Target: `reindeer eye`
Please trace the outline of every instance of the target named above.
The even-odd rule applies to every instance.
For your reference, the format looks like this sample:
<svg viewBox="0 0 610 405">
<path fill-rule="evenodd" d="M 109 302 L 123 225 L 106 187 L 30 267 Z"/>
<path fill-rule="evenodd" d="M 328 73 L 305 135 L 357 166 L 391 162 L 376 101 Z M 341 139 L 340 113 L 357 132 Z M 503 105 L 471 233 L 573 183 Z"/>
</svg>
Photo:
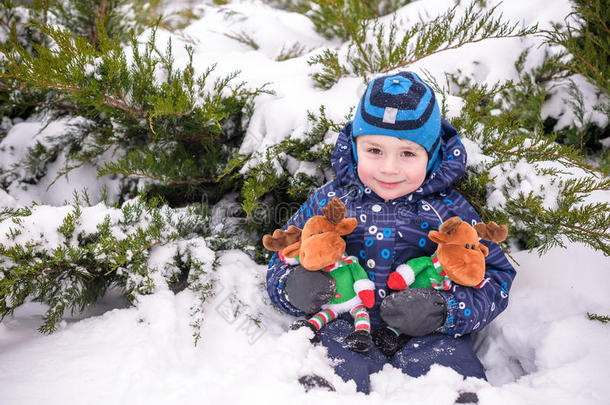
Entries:
<svg viewBox="0 0 610 405">
<path fill-rule="evenodd" d="M 319 234 L 323 234 L 323 231 L 319 231 Z"/>
<path fill-rule="evenodd" d="M 469 249 L 469 244 L 466 244 L 465 247 L 467 249 Z"/>
<path fill-rule="evenodd" d="M 473 250 L 475 249 L 475 245 L 473 243 L 471 246 L 472 251 Z"/>
</svg>

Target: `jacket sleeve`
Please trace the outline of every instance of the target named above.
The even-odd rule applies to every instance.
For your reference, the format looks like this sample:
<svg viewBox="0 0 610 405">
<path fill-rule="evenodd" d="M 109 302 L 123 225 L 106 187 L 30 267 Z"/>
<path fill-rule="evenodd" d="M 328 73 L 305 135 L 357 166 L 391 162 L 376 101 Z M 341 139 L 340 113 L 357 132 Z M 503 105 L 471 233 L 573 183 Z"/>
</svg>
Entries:
<svg viewBox="0 0 610 405">
<path fill-rule="evenodd" d="M 271 300 L 278 308 L 287 313 L 296 316 L 303 316 L 304 313 L 290 304 L 286 297 L 284 290 L 284 285 L 286 277 L 290 272 L 293 266 L 287 264 L 280 259 L 276 252 L 269 263 L 266 280 L 266 287 Z M 306 201 L 283 227 L 284 230 L 293 225 L 301 229 L 309 218 L 316 215 L 322 215 L 322 209 L 328 201 L 327 191 L 332 182 L 320 188 L 312 195 Z"/>
<path fill-rule="evenodd" d="M 438 331 L 456 337 L 473 332 L 479 331 L 503 311 L 508 306 L 509 291 L 516 273 L 499 246 L 495 242 L 482 241 L 490 249 L 485 261 L 486 267 L 484 283 L 477 287 L 466 287 L 454 283 L 450 290 L 440 292 L 446 302 L 448 311 L 445 323 Z M 455 208 L 454 215 L 458 216 L 463 220 L 474 224 L 482 220 L 471 205 L 458 193 L 454 191 L 455 195 L 451 197 Z"/>
</svg>

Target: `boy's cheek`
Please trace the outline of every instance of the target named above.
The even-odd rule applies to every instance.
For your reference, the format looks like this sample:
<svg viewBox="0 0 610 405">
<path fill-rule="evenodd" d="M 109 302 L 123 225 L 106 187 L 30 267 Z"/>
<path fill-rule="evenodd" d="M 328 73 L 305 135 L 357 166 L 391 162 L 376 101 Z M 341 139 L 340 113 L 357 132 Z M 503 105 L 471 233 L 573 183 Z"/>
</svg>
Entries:
<svg viewBox="0 0 610 405">
<path fill-rule="evenodd" d="M 360 180 L 365 186 L 369 187 L 370 185 L 371 171 L 364 165 L 360 165 L 360 163 L 357 167 L 357 173 Z"/>
</svg>

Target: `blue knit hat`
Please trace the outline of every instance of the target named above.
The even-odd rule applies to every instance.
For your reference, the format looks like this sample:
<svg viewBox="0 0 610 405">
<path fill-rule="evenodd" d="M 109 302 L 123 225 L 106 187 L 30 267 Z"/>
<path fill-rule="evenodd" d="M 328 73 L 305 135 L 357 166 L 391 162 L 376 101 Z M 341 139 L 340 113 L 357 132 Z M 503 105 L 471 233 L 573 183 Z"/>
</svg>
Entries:
<svg viewBox="0 0 610 405">
<path fill-rule="evenodd" d="M 428 152 L 428 160 L 427 173 L 434 171 L 440 162 L 440 143 L 441 121 L 440 111 L 433 90 L 414 73 L 405 71 L 395 74 L 378 77 L 370 83 L 361 99 L 352 122 L 353 150 L 356 161 L 358 161 L 356 151 L 355 138 L 360 135 L 386 135 L 408 140 L 421 145 Z"/>
</svg>

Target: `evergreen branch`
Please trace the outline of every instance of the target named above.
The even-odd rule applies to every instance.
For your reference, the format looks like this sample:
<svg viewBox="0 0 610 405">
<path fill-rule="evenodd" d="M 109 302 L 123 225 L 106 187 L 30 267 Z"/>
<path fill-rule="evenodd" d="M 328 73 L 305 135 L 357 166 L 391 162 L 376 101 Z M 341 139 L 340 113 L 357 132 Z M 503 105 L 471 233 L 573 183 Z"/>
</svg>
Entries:
<svg viewBox="0 0 610 405">
<path fill-rule="evenodd" d="M 601 80 L 602 80 L 606 83 L 609 83 L 609 80 L 604 77 L 600 71 L 596 68 L 586 59 L 582 56 L 578 54 L 574 54 L 573 56 L 577 58 L 582 62 L 591 70 L 597 74 Z"/>
<path fill-rule="evenodd" d="M 107 4 L 108 6 L 107 0 L 102 0 L 100 4 L 96 14 L 95 19 L 96 24 L 94 26 L 93 31 L 92 44 L 97 46 L 99 43 L 99 32 L 97 27 L 99 27 L 103 25 Z"/>
<path fill-rule="evenodd" d="M 8 21 L 4 19 L 2 15 L 0 15 L 0 24 L 1 24 L 6 27 L 6 28 L 8 32 L 12 32 L 12 28 L 8 22 Z"/>
<path fill-rule="evenodd" d="M 610 240 L 610 232 L 598 232 L 591 229 L 571 223 L 559 222 L 557 224 L 562 227 L 567 229 L 574 230 L 581 232 L 586 235 L 590 235 L 601 238 L 606 240 Z"/>
<path fill-rule="evenodd" d="M 571 165 L 590 171 L 594 171 L 594 168 L 588 164 L 568 153 L 560 153 L 552 151 L 549 152 L 543 149 L 531 147 L 523 148 L 518 150 L 510 149 L 499 149 L 494 152 L 498 153 L 518 157 L 520 158 L 525 157 L 531 160 L 542 160 L 557 161 L 564 160 Z"/>
<path fill-rule="evenodd" d="M 170 288 L 175 282 L 176 274 L 188 275 L 192 268 L 200 282 L 193 282 L 193 286 L 206 284 L 205 274 L 202 270 L 203 263 L 195 259 L 188 247 L 182 252 L 190 258 L 186 261 L 181 260 L 183 243 L 176 244 L 175 261 L 169 261 L 157 278 L 153 275 L 161 270 L 148 265 L 146 257 L 142 253 L 164 244 L 198 234 L 197 230 L 201 223 L 200 216 L 191 209 L 183 213 L 159 205 L 154 199 L 146 203 L 140 199 L 124 204 L 121 209 L 107 208 L 109 214 L 98 224 L 95 232 L 85 232 L 79 229 L 78 218 L 87 214 L 82 211 L 79 198 L 75 196 L 74 211 L 65 217 L 55 233 L 40 235 L 38 230 L 17 222 L 24 244 L 11 239 L 0 245 L 0 262 L 4 263 L 0 271 L 0 294 L 4 299 L 0 300 L 0 320 L 29 299 L 40 301 L 49 306 L 40 329 L 44 334 L 53 332 L 65 309 L 82 310 L 85 305 L 95 302 L 111 284 L 123 288 L 127 298 L 133 301 L 139 295 L 152 293 L 156 281 L 165 279 Z M 52 207 L 45 207 L 43 211 L 13 210 L 12 215 L 26 215 L 45 216 Z M 59 246 L 51 248 L 44 241 L 52 238 L 59 241 Z M 28 220 L 36 223 L 37 217 Z"/>
<path fill-rule="evenodd" d="M 114 140 L 104 147 L 102 152 L 95 153 L 91 154 L 84 159 L 80 160 L 79 164 L 68 166 L 64 169 L 59 171 L 58 172 L 52 182 L 46 187 L 47 192 L 56 182 L 60 178 L 65 175 L 67 176 L 68 173 L 73 170 L 81 167 L 93 160 L 95 158 L 109 150 L 119 142 Z"/>
<path fill-rule="evenodd" d="M 535 33 L 535 28 L 532 28 L 532 31 L 527 34 L 520 33 L 511 35 L 496 35 L 463 41 L 443 48 L 438 49 L 426 54 L 406 60 L 398 64 L 385 68 L 380 71 L 382 73 L 387 73 L 393 70 L 407 66 L 415 63 L 424 58 L 443 52 L 459 48 L 465 45 L 472 44 L 480 42 L 491 39 L 497 39 L 518 38 L 527 35 Z"/>
<path fill-rule="evenodd" d="M 252 37 L 243 31 L 237 34 L 235 33 L 225 33 L 227 32 L 222 33 L 222 35 L 251 47 L 255 50 L 258 50 L 259 48 L 260 47 Z"/>
<path fill-rule="evenodd" d="M 179 185 L 190 184 L 198 184 L 215 183 L 219 182 L 215 179 L 199 179 L 183 180 L 167 179 L 146 173 L 140 172 L 123 172 L 127 176 L 133 176 L 147 178 L 154 180 L 160 181 L 164 183 Z"/>
<path fill-rule="evenodd" d="M 610 35 L 610 30 L 606 24 L 606 22 L 602 19 L 600 14 L 598 13 L 594 13 L 594 15 L 599 22 L 602 26 L 608 35 L 609 33 Z M 592 9 L 595 9 L 595 3 L 592 2 L 594 1 L 589 0 L 585 0 L 589 5 Z"/>
<path fill-rule="evenodd" d="M 132 115 L 140 116 L 144 116 L 144 112 L 141 106 L 139 107 L 133 107 L 128 104 L 123 97 L 117 97 L 115 93 L 114 97 L 108 96 L 106 95 L 100 102 L 108 107 L 117 108 Z"/>
<path fill-rule="evenodd" d="M 458 19 L 456 15 L 457 5 L 449 9 L 443 14 L 430 21 L 426 21 L 422 19 L 407 29 L 401 38 L 396 38 L 399 31 L 397 22 L 393 19 L 389 26 L 389 31 L 387 36 L 385 26 L 377 21 L 361 20 L 354 23 L 347 56 L 352 72 L 366 79 L 369 73 L 386 73 L 412 64 L 425 58 L 439 53 L 456 49 L 466 45 L 478 43 L 485 40 L 522 37 L 538 33 L 538 26 L 518 28 L 516 24 L 511 24 L 502 21 L 502 14 L 495 18 L 494 14 L 498 5 L 486 11 L 477 8 L 476 2 L 472 2 L 464 11 L 464 15 Z M 311 63 L 319 63 L 323 65 L 323 72 L 313 76 L 320 87 L 327 88 L 338 80 L 332 76 L 345 73 L 335 67 L 340 65 L 336 57 L 331 58 L 328 53 L 324 56 L 311 59 Z M 375 37 L 374 41 L 368 40 Z"/>
<path fill-rule="evenodd" d="M 133 257 L 137 256 L 145 251 L 150 249 L 163 243 L 165 243 L 168 241 L 158 240 L 157 241 L 149 243 L 141 247 L 135 251 L 133 252 L 132 257 Z M 120 267 L 126 263 L 121 263 L 121 265 L 118 264 L 114 264 L 110 270 L 105 273 L 104 272 L 104 276 L 107 276 L 114 272 Z"/>
<path fill-rule="evenodd" d="M 587 316 L 589 320 L 595 320 L 600 322 L 604 324 L 610 322 L 610 316 L 603 315 L 599 315 L 594 313 L 587 312 Z"/>
<path fill-rule="evenodd" d="M 100 101 L 102 104 L 112 108 L 116 108 L 128 113 L 132 115 L 141 116 L 145 115 L 141 107 L 133 107 L 128 104 L 125 99 L 114 94 L 114 96 L 105 95 Z M 71 85 L 64 85 L 56 83 L 52 83 L 43 81 L 41 84 L 45 87 L 64 91 L 85 93 L 89 89 L 81 88 Z M 25 82 L 22 84 L 26 84 Z"/>
</svg>

